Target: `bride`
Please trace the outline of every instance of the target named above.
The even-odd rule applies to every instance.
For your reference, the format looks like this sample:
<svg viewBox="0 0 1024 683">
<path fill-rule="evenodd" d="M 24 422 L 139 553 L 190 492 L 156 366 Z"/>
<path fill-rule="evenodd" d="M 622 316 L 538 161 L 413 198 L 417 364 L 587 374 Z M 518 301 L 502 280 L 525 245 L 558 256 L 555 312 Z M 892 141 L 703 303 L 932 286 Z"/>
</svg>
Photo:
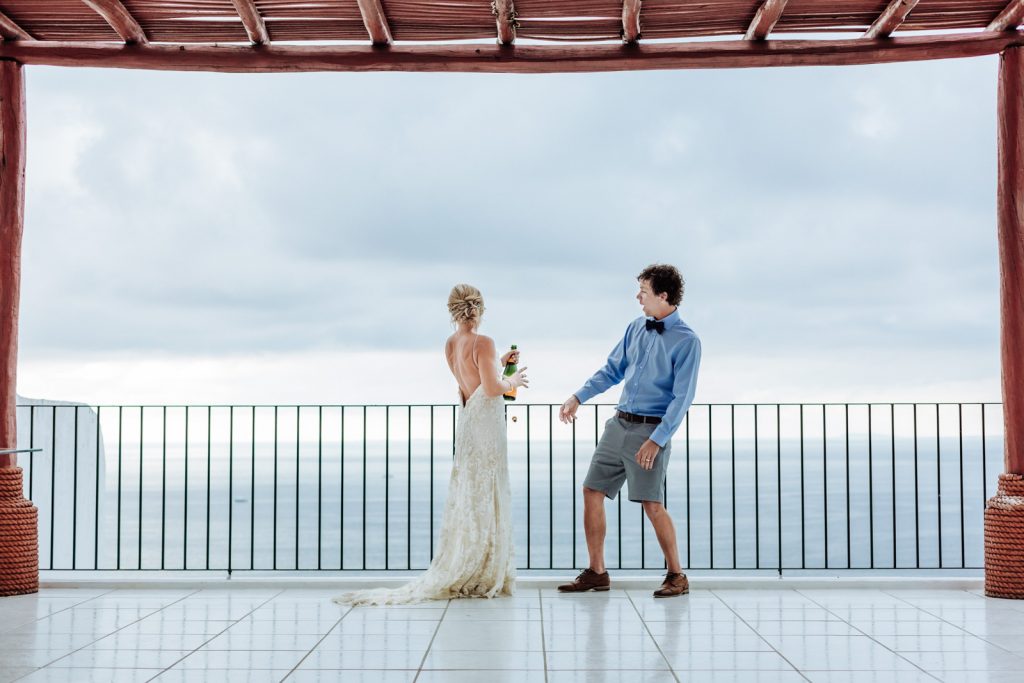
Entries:
<svg viewBox="0 0 1024 683">
<path fill-rule="evenodd" d="M 428 569 L 412 582 L 395 589 L 380 588 L 346 593 L 333 599 L 340 605 L 397 604 L 462 597 L 490 597 L 513 594 L 515 579 L 504 401 L 501 396 L 513 387 L 528 387 L 524 367 L 510 377 L 501 378 L 494 340 L 477 332 L 484 309 L 483 299 L 479 289 L 461 283 L 451 290 L 447 307 L 457 331 L 447 340 L 445 351 L 450 370 L 458 383 L 462 408 L 456 432 L 455 459 L 436 553 Z M 502 355 L 501 364 L 518 361 L 515 351 Z"/>
</svg>

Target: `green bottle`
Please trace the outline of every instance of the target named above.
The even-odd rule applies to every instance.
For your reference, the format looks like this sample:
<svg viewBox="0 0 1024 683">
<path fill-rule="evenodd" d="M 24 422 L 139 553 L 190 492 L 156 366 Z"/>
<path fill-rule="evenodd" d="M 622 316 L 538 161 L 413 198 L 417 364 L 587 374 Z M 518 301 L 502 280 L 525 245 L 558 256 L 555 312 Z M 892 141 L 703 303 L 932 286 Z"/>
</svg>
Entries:
<svg viewBox="0 0 1024 683">
<path fill-rule="evenodd" d="M 507 378 L 513 376 L 517 371 L 517 364 L 509 362 L 504 367 L 503 377 Z M 516 400 L 516 393 L 517 387 L 512 386 L 510 390 L 503 394 L 504 399 L 510 401 Z M 518 348 L 516 344 L 511 345 L 511 350 L 514 351 Z"/>
</svg>

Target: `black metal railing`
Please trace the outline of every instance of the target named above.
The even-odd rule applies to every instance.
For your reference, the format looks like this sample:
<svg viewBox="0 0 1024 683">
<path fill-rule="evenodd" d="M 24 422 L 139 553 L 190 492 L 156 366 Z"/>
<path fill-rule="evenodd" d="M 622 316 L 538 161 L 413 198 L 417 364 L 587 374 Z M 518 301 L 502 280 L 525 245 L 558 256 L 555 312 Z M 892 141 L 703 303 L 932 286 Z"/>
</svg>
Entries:
<svg viewBox="0 0 1024 683">
<path fill-rule="evenodd" d="M 21 458 L 27 495 L 40 509 L 40 567 L 58 570 L 365 570 L 420 569 L 429 564 L 443 513 L 454 448 L 456 405 L 148 406 L 19 405 L 19 448 L 42 449 Z M 984 504 L 1002 464 L 1002 409 L 999 403 L 695 404 L 673 440 L 665 502 L 675 520 L 682 562 L 691 569 L 831 570 L 860 569 L 979 569 L 982 565 Z M 507 408 L 517 561 L 521 569 L 570 569 L 586 563 L 579 489 L 611 405 L 584 406 L 573 426 L 560 424 L 554 404 L 510 404 Z M 661 568 L 664 559 L 640 506 L 622 501 L 625 490 L 608 508 L 607 565 L 625 569 Z"/>
</svg>

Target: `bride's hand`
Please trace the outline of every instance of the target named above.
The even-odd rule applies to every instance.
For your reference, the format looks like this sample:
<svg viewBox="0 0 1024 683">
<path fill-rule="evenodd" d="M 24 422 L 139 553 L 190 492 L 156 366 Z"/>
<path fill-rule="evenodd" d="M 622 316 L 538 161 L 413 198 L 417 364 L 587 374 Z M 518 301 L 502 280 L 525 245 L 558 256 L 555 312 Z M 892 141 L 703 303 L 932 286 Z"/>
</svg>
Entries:
<svg viewBox="0 0 1024 683">
<path fill-rule="evenodd" d="M 500 357 L 500 364 L 503 366 L 507 365 L 510 362 L 518 364 L 519 358 L 519 350 L 510 350 Z"/>
<path fill-rule="evenodd" d="M 529 383 L 525 373 L 527 368 L 523 367 L 512 375 L 504 378 L 510 382 L 515 387 L 528 387 Z"/>
</svg>

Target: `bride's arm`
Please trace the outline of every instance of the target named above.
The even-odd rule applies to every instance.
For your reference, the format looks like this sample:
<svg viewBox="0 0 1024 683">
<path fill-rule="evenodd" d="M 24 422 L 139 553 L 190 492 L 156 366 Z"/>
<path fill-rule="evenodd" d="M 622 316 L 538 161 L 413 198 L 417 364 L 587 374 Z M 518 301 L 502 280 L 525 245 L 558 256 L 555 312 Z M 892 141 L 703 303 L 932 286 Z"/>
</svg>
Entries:
<svg viewBox="0 0 1024 683">
<path fill-rule="evenodd" d="M 489 397 L 495 397 L 501 395 L 510 390 L 511 384 L 509 380 L 503 379 L 495 369 L 497 365 L 497 356 L 494 341 L 488 337 L 481 335 L 477 347 L 477 361 L 484 393 Z"/>
</svg>

